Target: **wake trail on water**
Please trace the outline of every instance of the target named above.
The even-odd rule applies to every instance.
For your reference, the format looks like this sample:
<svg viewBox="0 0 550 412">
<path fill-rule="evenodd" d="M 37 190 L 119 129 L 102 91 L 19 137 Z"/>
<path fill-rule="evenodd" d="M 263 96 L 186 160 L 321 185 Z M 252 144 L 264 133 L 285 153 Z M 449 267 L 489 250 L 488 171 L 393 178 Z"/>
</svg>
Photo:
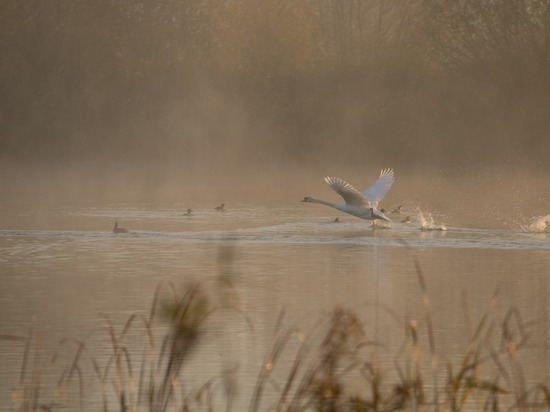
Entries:
<svg viewBox="0 0 550 412">
<path fill-rule="evenodd" d="M 445 223 L 438 223 L 431 212 L 423 212 L 418 206 L 413 208 L 411 212 L 407 213 L 404 210 L 400 205 L 397 210 L 399 215 L 402 215 L 397 219 L 394 215 L 392 219 L 397 226 L 402 226 L 399 224 L 404 224 L 410 226 L 414 226 L 419 224 L 418 229 L 428 231 L 436 230 L 441 231 L 447 231 L 448 229 Z M 393 215 L 395 212 L 392 212 Z"/>
<path fill-rule="evenodd" d="M 417 208 L 418 218 L 421 226 L 420 227 L 421 230 L 434 230 L 447 231 L 447 227 L 444 223 L 438 224 L 440 223 L 436 223 L 431 213 L 427 213 L 426 217 L 421 210 Z"/>
<path fill-rule="evenodd" d="M 540 216 L 531 218 L 528 224 L 524 225 L 521 225 L 521 229 L 526 232 L 535 233 L 550 233 L 550 215 L 546 215 L 544 216 Z"/>
</svg>

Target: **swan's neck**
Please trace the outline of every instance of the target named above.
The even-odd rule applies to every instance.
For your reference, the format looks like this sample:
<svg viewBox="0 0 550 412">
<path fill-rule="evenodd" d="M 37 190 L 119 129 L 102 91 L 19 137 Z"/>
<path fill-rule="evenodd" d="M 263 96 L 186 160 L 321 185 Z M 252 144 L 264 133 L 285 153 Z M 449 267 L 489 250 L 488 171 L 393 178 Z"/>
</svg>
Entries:
<svg viewBox="0 0 550 412">
<path fill-rule="evenodd" d="M 331 201 L 326 201 L 321 199 L 311 198 L 310 202 L 313 203 L 323 204 L 324 205 L 335 208 L 338 208 L 336 203 L 330 202 Z"/>
</svg>

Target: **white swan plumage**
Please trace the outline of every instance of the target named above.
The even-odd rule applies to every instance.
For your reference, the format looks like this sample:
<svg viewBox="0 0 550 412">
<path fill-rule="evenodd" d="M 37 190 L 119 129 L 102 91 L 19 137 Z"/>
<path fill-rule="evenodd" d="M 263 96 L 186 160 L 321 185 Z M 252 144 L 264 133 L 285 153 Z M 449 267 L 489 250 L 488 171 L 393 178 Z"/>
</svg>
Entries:
<svg viewBox="0 0 550 412">
<path fill-rule="evenodd" d="M 382 169 L 378 180 L 362 192 L 360 192 L 347 182 L 337 177 L 325 177 L 324 180 L 335 192 L 341 195 L 346 203 L 335 203 L 311 197 L 305 197 L 301 202 L 317 203 L 332 207 L 341 211 L 363 219 L 372 220 L 381 219 L 379 220 L 391 221 L 385 214 L 378 209 L 378 204 L 389 190 L 394 180 L 394 171 L 390 168 Z"/>
</svg>

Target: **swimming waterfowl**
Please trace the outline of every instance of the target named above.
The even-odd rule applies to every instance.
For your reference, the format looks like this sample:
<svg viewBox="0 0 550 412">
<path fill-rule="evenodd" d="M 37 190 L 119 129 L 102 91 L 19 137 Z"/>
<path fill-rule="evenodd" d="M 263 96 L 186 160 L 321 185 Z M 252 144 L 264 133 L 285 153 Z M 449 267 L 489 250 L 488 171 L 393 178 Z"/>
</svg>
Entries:
<svg viewBox="0 0 550 412">
<path fill-rule="evenodd" d="M 126 229 L 121 227 L 118 227 L 118 223 L 116 220 L 115 223 L 113 230 L 113 233 L 117 234 L 118 233 L 127 233 L 130 232 Z"/>
<path fill-rule="evenodd" d="M 402 205 L 398 205 L 396 208 L 391 211 L 391 214 L 401 214 L 402 212 Z"/>
<path fill-rule="evenodd" d="M 378 219 L 387 221 L 391 221 L 384 213 L 377 209 L 379 203 L 388 191 L 393 183 L 394 179 L 394 170 L 389 168 L 387 169 L 382 169 L 378 180 L 361 193 L 350 184 L 340 178 L 334 177 L 325 177 L 324 179 L 327 184 L 344 199 L 345 203 L 335 203 L 311 197 L 305 197 L 302 202 L 322 204 L 331 207 L 360 218 L 374 221 Z"/>
<path fill-rule="evenodd" d="M 183 216 L 188 216 L 192 215 L 192 209 L 188 208 L 186 212 L 186 213 L 183 214 Z"/>
<path fill-rule="evenodd" d="M 221 203 L 221 205 L 216 207 L 215 210 L 218 211 L 225 211 L 225 204 L 223 203 Z"/>
</svg>

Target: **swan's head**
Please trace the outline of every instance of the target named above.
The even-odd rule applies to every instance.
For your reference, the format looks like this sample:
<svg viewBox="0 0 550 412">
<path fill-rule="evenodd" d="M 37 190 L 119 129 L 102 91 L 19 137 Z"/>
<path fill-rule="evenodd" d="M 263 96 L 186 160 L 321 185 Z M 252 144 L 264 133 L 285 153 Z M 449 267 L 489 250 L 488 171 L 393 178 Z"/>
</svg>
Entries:
<svg viewBox="0 0 550 412">
<path fill-rule="evenodd" d="M 303 202 L 307 202 L 312 203 L 314 202 L 314 198 L 310 197 L 304 197 L 304 199 L 300 201 Z"/>
</svg>

